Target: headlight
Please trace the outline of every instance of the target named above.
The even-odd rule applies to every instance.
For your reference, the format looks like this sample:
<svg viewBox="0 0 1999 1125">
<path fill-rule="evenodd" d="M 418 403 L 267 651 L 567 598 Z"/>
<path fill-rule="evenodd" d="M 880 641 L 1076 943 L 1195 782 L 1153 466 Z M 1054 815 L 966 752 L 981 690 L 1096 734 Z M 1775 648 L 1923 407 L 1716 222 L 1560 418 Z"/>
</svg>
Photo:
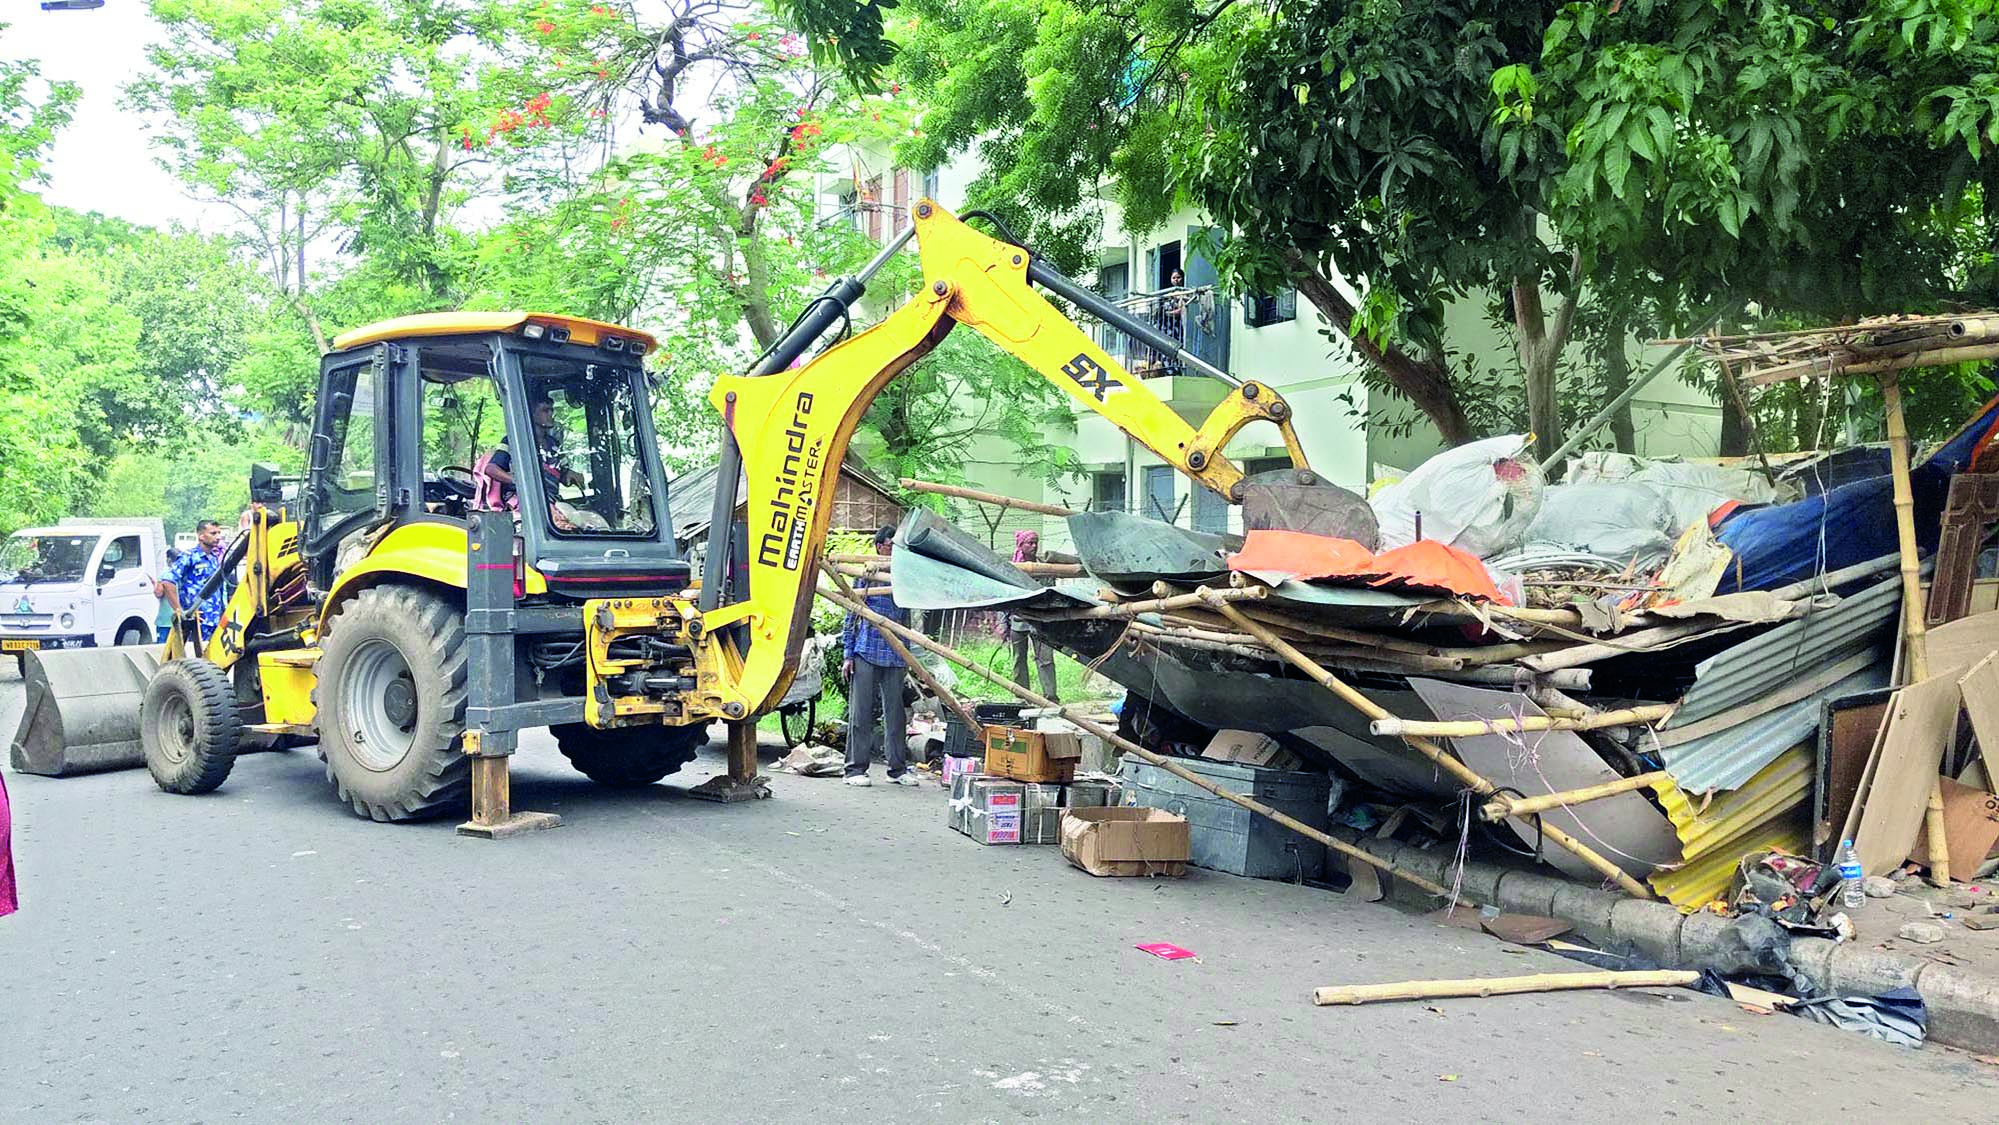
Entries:
<svg viewBox="0 0 1999 1125">
<path fill-rule="evenodd" d="M 65 612 L 58 618 L 60 627 L 64 629 L 69 629 L 74 627 L 75 623 L 75 618 L 73 614 Z"/>
</svg>

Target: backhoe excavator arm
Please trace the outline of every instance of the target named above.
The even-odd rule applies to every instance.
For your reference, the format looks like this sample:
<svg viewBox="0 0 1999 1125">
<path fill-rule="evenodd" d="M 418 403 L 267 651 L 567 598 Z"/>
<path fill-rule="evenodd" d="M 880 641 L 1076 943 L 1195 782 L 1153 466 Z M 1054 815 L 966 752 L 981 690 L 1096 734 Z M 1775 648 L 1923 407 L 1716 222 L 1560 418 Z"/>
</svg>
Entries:
<svg viewBox="0 0 1999 1125">
<path fill-rule="evenodd" d="M 911 300 L 878 324 L 796 368 L 720 378 L 711 393 L 747 475 L 748 557 L 732 561 L 748 575 L 748 599 L 724 607 L 714 586 L 723 568 L 710 565 L 699 616 L 689 629 L 696 657 L 697 684 L 684 700 L 690 714 L 733 719 L 767 711 L 784 695 L 801 646 L 840 465 L 858 423 L 880 388 L 930 351 L 959 323 L 972 327 L 1198 482 L 1232 502 L 1242 499 L 1243 472 L 1223 454 L 1223 447 L 1248 423 L 1264 419 L 1278 425 L 1296 470 L 1308 469 L 1283 398 L 1261 383 L 1241 382 L 1198 428 L 1192 427 L 1035 289 L 1045 287 L 1152 347 L 1179 355 L 1183 363 L 1235 382 L 1129 314 L 1031 258 L 1027 251 L 978 232 L 927 199 L 915 207 L 914 230 L 923 269 L 923 286 Z M 738 652 L 726 628 L 746 624 L 752 637 L 747 657 Z M 710 553 L 729 550 L 726 524 L 717 524 L 710 537 Z M 850 305 L 862 286 L 845 280 L 834 287 Z M 725 456 L 717 497 L 728 494 L 732 456 Z"/>
</svg>

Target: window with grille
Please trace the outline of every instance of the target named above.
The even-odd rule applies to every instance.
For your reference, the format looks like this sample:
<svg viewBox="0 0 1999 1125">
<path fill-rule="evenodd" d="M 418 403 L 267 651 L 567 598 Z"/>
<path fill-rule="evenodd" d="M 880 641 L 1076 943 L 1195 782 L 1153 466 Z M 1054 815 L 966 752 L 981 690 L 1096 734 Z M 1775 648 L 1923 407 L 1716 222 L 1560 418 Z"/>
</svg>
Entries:
<svg viewBox="0 0 1999 1125">
<path fill-rule="evenodd" d="M 1099 512 L 1123 512 L 1126 505 L 1126 477 L 1122 470 L 1092 473 L 1093 490 L 1092 497 L 1092 510 Z"/>
<path fill-rule="evenodd" d="M 1249 293 L 1244 296 L 1246 325 L 1251 328 L 1262 327 L 1296 319 L 1297 294 L 1295 288 L 1286 288 L 1274 294 Z"/>
</svg>

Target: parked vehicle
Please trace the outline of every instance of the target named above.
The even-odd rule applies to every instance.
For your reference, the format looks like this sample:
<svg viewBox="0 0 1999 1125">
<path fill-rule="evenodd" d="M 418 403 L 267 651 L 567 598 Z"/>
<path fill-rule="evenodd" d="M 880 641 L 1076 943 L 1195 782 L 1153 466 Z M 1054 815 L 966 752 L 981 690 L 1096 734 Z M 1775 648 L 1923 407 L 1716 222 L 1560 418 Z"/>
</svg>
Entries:
<svg viewBox="0 0 1999 1125">
<path fill-rule="evenodd" d="M 156 519 L 74 519 L 65 519 L 56 526 L 21 529 L 0 545 L 0 652 L 13 655 L 18 665 L 26 651 L 152 644 L 159 605 L 152 588 L 165 569 L 163 525 Z"/>
</svg>

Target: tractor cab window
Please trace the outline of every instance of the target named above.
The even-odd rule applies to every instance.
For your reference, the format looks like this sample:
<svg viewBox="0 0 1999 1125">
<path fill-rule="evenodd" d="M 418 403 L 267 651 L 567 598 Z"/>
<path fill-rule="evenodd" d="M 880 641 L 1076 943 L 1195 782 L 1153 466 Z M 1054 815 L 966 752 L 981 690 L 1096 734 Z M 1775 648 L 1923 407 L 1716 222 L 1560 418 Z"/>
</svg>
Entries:
<svg viewBox="0 0 1999 1125">
<path fill-rule="evenodd" d="M 637 414 L 641 399 L 639 371 L 631 367 L 525 352 L 520 357 L 534 433 L 528 455 L 524 443 L 510 442 L 513 462 L 523 462 L 530 454 L 539 467 L 542 488 L 549 505 L 549 522 L 556 535 L 654 537 L 660 524 L 659 507 L 651 491 L 654 452 L 645 448 Z"/>
<path fill-rule="evenodd" d="M 428 342 L 420 348 L 418 364 L 421 381 L 421 464 L 425 512 L 461 519 L 475 503 L 483 482 L 479 474 L 489 454 L 498 448 L 505 433 L 504 410 L 492 369 L 493 349 L 485 340 Z"/>
</svg>

